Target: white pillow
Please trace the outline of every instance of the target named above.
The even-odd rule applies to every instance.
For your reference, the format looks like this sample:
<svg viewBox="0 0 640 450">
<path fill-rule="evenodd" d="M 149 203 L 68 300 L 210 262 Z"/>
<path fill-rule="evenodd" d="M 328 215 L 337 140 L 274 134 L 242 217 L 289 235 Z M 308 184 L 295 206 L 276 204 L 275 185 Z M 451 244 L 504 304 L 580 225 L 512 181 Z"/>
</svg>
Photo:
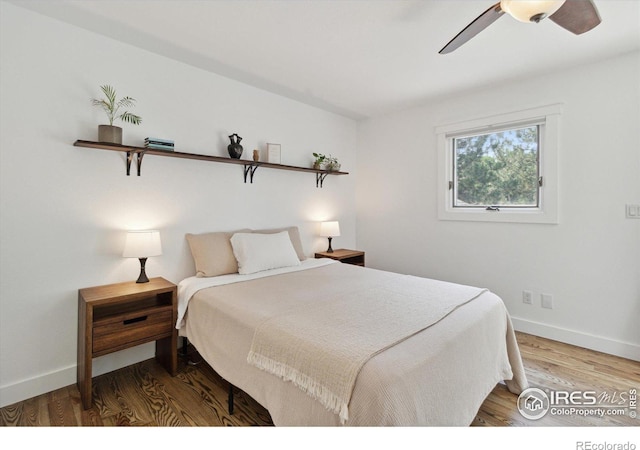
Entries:
<svg viewBox="0 0 640 450">
<path fill-rule="evenodd" d="M 235 233 L 230 240 L 234 254 L 238 263 L 238 270 L 240 274 L 250 274 L 266 270 L 300 265 L 300 261 L 290 239 L 288 231 L 271 234 L 249 233 Z"/>
</svg>

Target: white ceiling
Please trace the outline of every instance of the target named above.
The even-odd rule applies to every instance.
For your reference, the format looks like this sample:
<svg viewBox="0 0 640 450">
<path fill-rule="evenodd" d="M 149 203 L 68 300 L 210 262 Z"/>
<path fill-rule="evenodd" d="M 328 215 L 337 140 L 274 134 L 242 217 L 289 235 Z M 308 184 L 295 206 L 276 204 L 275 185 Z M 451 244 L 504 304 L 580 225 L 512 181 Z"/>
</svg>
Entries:
<svg viewBox="0 0 640 450">
<path fill-rule="evenodd" d="M 603 22 L 590 32 L 576 36 L 547 20 L 537 24 L 521 23 L 506 15 L 453 53 L 439 56 L 438 51 L 463 28 L 497 0 L 413 0 L 38 0 L 15 0 L 16 4 L 134 45 L 303 102 L 358 119 L 421 104 L 438 97 L 463 92 L 611 57 L 640 49 L 640 0 L 595 0 Z"/>
</svg>

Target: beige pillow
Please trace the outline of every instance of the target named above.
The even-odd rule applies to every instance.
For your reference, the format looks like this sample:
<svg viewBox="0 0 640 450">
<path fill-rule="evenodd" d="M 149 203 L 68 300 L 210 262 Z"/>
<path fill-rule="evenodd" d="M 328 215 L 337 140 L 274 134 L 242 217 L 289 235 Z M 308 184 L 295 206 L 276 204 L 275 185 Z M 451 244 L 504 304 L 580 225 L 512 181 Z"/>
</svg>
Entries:
<svg viewBox="0 0 640 450">
<path fill-rule="evenodd" d="M 297 226 L 293 226 L 287 227 L 273 229 L 257 230 L 251 230 L 255 233 L 270 234 L 278 233 L 283 231 L 287 231 L 299 260 L 303 261 L 307 259 L 302 245 L 299 230 Z"/>
<path fill-rule="evenodd" d="M 188 242 L 194 260 L 197 277 L 210 277 L 234 273 L 238 273 L 238 264 L 233 252 L 230 240 L 235 232 L 209 232 L 200 234 L 186 234 L 186 238 Z M 250 232 L 250 230 L 244 229 L 237 232 Z"/>
</svg>

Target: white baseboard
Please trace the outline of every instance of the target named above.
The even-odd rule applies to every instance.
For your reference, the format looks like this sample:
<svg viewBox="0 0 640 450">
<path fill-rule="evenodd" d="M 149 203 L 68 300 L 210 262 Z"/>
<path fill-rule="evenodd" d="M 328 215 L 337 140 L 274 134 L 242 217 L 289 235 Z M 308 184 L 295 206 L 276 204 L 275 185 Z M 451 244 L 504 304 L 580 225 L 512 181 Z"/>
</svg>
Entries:
<svg viewBox="0 0 640 450">
<path fill-rule="evenodd" d="M 609 354 L 636 361 L 640 361 L 640 345 L 615 340 L 599 336 L 576 331 L 522 319 L 516 317 L 512 317 L 514 328 L 517 331 L 542 337 Z"/>
<path fill-rule="evenodd" d="M 75 384 L 77 379 L 77 366 L 74 364 L 69 366 L 28 379 L 19 381 L 9 385 L 0 386 L 0 408 L 22 401 Z M 93 359 L 93 377 L 146 360 L 154 357 L 154 343 L 148 343 L 129 349 Z"/>
<path fill-rule="evenodd" d="M 0 408 L 59 389 L 74 383 L 76 379 L 76 365 L 45 374 L 10 385 L 0 387 Z"/>
</svg>

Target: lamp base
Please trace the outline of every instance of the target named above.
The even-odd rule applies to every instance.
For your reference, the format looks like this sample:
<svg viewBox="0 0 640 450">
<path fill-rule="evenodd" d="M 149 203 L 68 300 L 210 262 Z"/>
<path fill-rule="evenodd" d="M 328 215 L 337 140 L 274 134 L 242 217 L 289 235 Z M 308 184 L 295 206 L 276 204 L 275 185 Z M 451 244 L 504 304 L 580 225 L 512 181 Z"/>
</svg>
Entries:
<svg viewBox="0 0 640 450">
<path fill-rule="evenodd" d="M 145 266 L 147 258 L 146 257 L 144 258 L 139 258 L 140 262 L 141 268 L 140 274 L 136 282 L 137 283 L 145 283 L 149 282 L 149 280 L 145 272 Z"/>
<path fill-rule="evenodd" d="M 333 251 L 331 244 L 332 240 L 332 237 L 328 237 L 328 245 L 329 243 L 327 253 L 333 253 L 334 249 Z"/>
</svg>

